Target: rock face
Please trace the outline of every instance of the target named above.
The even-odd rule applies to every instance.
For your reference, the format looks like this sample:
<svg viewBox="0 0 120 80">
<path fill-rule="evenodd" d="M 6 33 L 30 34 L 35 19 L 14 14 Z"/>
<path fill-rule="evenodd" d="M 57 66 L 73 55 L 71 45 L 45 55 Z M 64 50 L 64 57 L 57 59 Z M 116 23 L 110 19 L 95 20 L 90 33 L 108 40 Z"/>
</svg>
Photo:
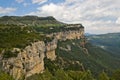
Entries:
<svg viewBox="0 0 120 80">
<path fill-rule="evenodd" d="M 44 51 L 45 53 L 45 45 L 43 41 L 38 41 L 40 42 L 36 42 L 32 44 L 30 45 L 32 46 L 28 46 L 22 51 L 18 50 L 20 49 L 15 49 L 19 51 L 18 56 L 14 58 L 11 58 L 5 59 L 1 62 L 3 62 L 3 70 L 11 75 L 17 80 L 21 78 L 21 76 L 23 76 L 27 77 L 33 75 L 33 74 L 43 72 L 44 68 L 44 60 L 43 60 L 45 56 Z"/>
<path fill-rule="evenodd" d="M 84 27 L 80 27 L 82 26 L 79 24 L 69 24 L 71 25 L 67 25 L 67 26 L 63 31 L 50 34 L 46 35 L 49 37 L 50 37 L 54 36 L 57 40 L 64 41 L 68 39 L 77 39 L 84 38 Z"/>
<path fill-rule="evenodd" d="M 51 60 L 53 60 L 51 61 L 55 60 L 56 56 L 55 54 L 55 50 L 57 47 L 57 39 L 56 38 L 54 39 L 50 42 L 49 41 L 46 45 L 46 57 Z"/>
<path fill-rule="evenodd" d="M 50 42 L 44 43 L 46 42 L 42 41 L 35 42 L 30 45 L 25 47 L 26 48 L 22 50 L 17 48 L 14 48 L 13 51 L 14 53 L 15 51 L 19 52 L 17 56 L 17 57 L 8 58 L 4 58 L 1 60 L 2 64 L 2 69 L 6 72 L 11 75 L 17 80 L 21 78 L 23 75 L 25 78 L 37 73 L 42 73 L 44 70 L 44 58 L 46 57 L 52 61 L 56 59 L 55 50 L 57 48 L 57 44 L 58 40 L 60 41 L 64 41 L 68 39 L 79 39 L 84 38 L 84 29 L 83 27 L 82 29 L 80 24 L 75 24 L 77 25 L 67 25 L 66 30 L 63 31 L 50 34 L 45 34 L 49 37 L 54 37 L 54 39 Z M 68 52 L 69 51 L 71 50 L 71 46 L 68 45 L 67 48 Z"/>
<path fill-rule="evenodd" d="M 67 39 L 81 39 L 79 38 L 83 37 L 84 32 L 81 30 L 77 30 L 79 31 L 71 31 L 59 32 L 56 34 L 56 38 L 60 40 L 64 40 L 65 41 Z"/>
</svg>

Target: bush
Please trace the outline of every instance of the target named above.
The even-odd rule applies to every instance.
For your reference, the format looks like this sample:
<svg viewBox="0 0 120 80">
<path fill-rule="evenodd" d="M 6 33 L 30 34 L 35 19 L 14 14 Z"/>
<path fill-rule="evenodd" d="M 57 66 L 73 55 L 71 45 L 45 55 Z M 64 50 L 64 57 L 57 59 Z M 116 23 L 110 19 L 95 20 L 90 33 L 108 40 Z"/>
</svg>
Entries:
<svg viewBox="0 0 120 80">
<path fill-rule="evenodd" d="M 0 71 L 0 80 L 14 80 L 13 77 L 12 77 L 9 75 L 5 73 Z"/>
<path fill-rule="evenodd" d="M 19 52 L 13 52 L 10 50 L 8 50 L 4 52 L 3 57 L 4 58 L 6 58 L 17 57 L 18 53 Z"/>
</svg>

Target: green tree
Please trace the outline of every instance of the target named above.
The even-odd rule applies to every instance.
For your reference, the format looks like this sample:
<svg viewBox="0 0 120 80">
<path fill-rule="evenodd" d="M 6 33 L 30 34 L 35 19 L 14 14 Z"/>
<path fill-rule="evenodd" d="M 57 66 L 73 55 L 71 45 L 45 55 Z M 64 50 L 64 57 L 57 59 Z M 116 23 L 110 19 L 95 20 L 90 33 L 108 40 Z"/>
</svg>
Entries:
<svg viewBox="0 0 120 80">
<path fill-rule="evenodd" d="M 83 72 L 81 76 L 81 79 L 79 80 L 95 80 L 90 70 Z"/>
<path fill-rule="evenodd" d="M 104 71 L 100 73 L 98 77 L 98 80 L 109 80 L 109 78 L 105 72 Z"/>
<path fill-rule="evenodd" d="M 74 71 L 71 70 L 67 71 L 67 74 L 74 80 L 80 80 L 81 78 L 81 76 L 83 72 L 81 71 Z"/>
<path fill-rule="evenodd" d="M 70 77 L 69 77 L 67 73 L 63 70 L 60 69 L 56 71 L 54 77 L 55 75 L 55 79 L 53 80 L 57 79 L 55 80 L 74 80 Z"/>
<path fill-rule="evenodd" d="M 112 80 L 120 80 L 120 70 L 116 70 L 113 74 L 112 76 Z"/>
</svg>

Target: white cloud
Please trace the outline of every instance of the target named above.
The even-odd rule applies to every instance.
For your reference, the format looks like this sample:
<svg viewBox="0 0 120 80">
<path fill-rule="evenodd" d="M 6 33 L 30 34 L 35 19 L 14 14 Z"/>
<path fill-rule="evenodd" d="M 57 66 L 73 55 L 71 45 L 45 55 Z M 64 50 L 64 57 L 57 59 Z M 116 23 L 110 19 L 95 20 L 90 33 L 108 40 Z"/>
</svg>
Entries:
<svg viewBox="0 0 120 80">
<path fill-rule="evenodd" d="M 119 3 L 120 5 L 120 0 L 65 0 L 65 2 L 57 4 L 52 3 L 48 4 L 46 4 L 42 6 L 38 7 L 36 12 L 32 12 L 28 14 L 42 16 L 53 16 L 57 19 L 63 22 L 72 23 L 82 23 L 85 27 L 86 31 L 92 33 L 99 33 L 116 32 L 120 32 L 120 8 Z"/>
<path fill-rule="evenodd" d="M 5 14 L 13 12 L 17 9 L 15 8 L 6 8 L 0 7 L 0 14 Z"/>
<path fill-rule="evenodd" d="M 30 5 L 30 3 L 23 3 L 23 6 L 26 7 Z"/>
<path fill-rule="evenodd" d="M 24 2 L 24 0 L 16 0 L 16 2 L 20 3 Z"/>
<path fill-rule="evenodd" d="M 47 2 L 49 0 L 32 0 L 32 3 L 35 4 L 41 4 Z"/>
<path fill-rule="evenodd" d="M 120 16 L 116 21 L 117 24 L 120 24 Z"/>
</svg>

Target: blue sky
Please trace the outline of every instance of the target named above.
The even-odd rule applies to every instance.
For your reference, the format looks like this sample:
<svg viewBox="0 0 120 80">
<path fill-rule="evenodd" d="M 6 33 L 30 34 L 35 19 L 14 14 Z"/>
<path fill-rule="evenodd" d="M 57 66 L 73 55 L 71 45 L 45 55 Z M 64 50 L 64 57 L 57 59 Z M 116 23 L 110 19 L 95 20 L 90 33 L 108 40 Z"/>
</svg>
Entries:
<svg viewBox="0 0 120 80">
<path fill-rule="evenodd" d="M 58 20 L 62 22 L 69 23 L 82 23 L 85 27 L 85 31 L 89 33 L 99 34 L 108 33 L 116 32 L 120 32 L 120 0 L 0 0 L 0 16 L 8 15 L 11 16 L 20 16 L 29 15 L 46 16 L 53 16 Z"/>
<path fill-rule="evenodd" d="M 3 8 L 4 11 L 6 8 L 14 9 L 9 11 L 8 9 L 8 12 L 2 13 L 2 11 L 0 12 L 0 16 L 9 15 L 16 15 L 20 16 L 25 15 L 31 12 L 37 11 L 37 8 L 46 4 L 48 4 L 52 3 L 57 4 L 65 1 L 63 0 L 0 0 L 0 7 Z"/>
</svg>

